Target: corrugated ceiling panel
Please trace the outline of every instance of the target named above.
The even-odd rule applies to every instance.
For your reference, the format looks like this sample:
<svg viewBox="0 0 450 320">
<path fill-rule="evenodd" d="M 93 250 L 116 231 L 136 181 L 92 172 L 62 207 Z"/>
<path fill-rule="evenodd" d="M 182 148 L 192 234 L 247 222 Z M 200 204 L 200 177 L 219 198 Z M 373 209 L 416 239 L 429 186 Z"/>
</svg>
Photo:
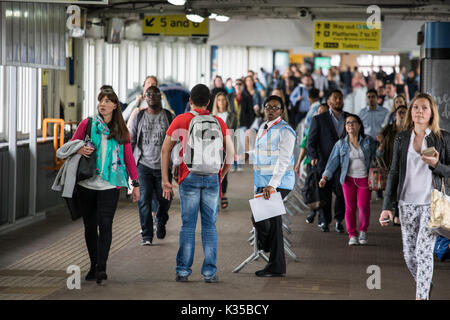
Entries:
<svg viewBox="0 0 450 320">
<path fill-rule="evenodd" d="M 59 4 L 37 3 L 13 2 L 0 2 L 1 7 L 0 24 L 2 31 L 0 34 L 0 63 L 4 65 L 8 65 L 34 67 L 53 69 L 65 69 L 65 45 L 66 41 L 65 28 L 65 5 Z"/>
</svg>

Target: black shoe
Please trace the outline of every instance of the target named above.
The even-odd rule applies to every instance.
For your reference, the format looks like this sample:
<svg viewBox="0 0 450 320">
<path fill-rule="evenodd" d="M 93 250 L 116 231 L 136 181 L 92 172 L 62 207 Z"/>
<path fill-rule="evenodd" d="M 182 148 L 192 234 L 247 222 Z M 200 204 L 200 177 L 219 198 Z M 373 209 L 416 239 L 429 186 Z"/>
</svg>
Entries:
<svg viewBox="0 0 450 320">
<path fill-rule="evenodd" d="M 315 213 L 312 213 L 308 215 L 306 219 L 306 221 L 308 224 L 312 224 L 314 221 L 315 217 Z"/>
<path fill-rule="evenodd" d="M 96 282 L 97 284 L 101 284 L 103 280 L 107 280 L 106 267 L 97 267 L 96 278 Z"/>
<path fill-rule="evenodd" d="M 320 230 L 323 232 L 329 232 L 329 226 L 327 224 L 323 223 L 322 222 L 319 226 Z"/>
<path fill-rule="evenodd" d="M 285 277 L 285 273 L 275 273 L 267 271 L 263 269 L 263 270 L 256 271 L 255 274 L 258 277 Z"/>
<path fill-rule="evenodd" d="M 178 275 L 176 277 L 176 282 L 188 282 L 188 276 L 184 276 Z"/>
<path fill-rule="evenodd" d="M 344 233 L 344 227 L 343 227 L 341 222 L 336 222 L 336 224 L 335 228 L 336 232 L 340 233 Z"/>
<path fill-rule="evenodd" d="M 91 281 L 96 280 L 96 268 L 91 266 L 91 267 L 85 278 L 86 281 Z"/>
<path fill-rule="evenodd" d="M 164 239 L 166 235 L 166 230 L 165 225 L 161 224 L 157 224 L 157 228 L 156 235 L 158 239 Z"/>
</svg>

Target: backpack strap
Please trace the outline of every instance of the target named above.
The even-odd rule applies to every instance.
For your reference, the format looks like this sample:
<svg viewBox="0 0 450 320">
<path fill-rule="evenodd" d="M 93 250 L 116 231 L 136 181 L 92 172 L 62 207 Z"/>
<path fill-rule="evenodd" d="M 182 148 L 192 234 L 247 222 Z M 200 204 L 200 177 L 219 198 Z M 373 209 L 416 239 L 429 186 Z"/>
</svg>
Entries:
<svg viewBox="0 0 450 320">
<path fill-rule="evenodd" d="M 200 115 L 195 111 L 193 110 L 189 112 L 191 113 L 195 116 L 196 116 Z"/>
<path fill-rule="evenodd" d="M 137 115 L 137 120 L 136 125 L 138 126 L 140 121 L 141 121 L 142 118 L 144 114 L 145 110 L 144 108 L 144 110 L 140 110 Z"/>
<path fill-rule="evenodd" d="M 164 111 L 168 121 L 169 125 L 172 123 L 173 119 L 173 115 L 169 110 L 165 109 L 162 110 Z"/>
<path fill-rule="evenodd" d="M 92 117 L 88 117 L 88 122 L 85 133 L 84 140 L 85 141 L 86 141 L 86 137 L 87 135 L 90 139 L 91 134 L 91 130 L 93 118 Z"/>
</svg>

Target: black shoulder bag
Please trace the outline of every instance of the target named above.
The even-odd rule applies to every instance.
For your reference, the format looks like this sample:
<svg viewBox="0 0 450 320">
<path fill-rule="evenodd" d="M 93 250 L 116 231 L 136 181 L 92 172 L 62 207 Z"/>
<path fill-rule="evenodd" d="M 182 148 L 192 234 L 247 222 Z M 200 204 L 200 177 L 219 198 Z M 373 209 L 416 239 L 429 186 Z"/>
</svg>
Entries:
<svg viewBox="0 0 450 320">
<path fill-rule="evenodd" d="M 81 156 L 77 172 L 76 182 L 92 177 L 95 173 L 96 159 L 96 152 L 93 152 L 89 158 Z M 63 197 L 66 203 L 72 220 L 74 221 L 83 216 L 82 214 L 78 197 L 78 187 L 77 182 L 74 187 L 72 198 Z M 88 118 L 88 124 L 86 130 L 84 142 L 89 142 L 92 123 L 92 118 Z"/>
<path fill-rule="evenodd" d="M 78 182 L 83 180 L 88 179 L 94 176 L 96 168 L 96 165 L 97 155 L 95 151 L 90 155 L 89 159 L 83 156 L 82 156 L 79 162 L 79 164 L 77 172 L 77 177 L 76 181 Z M 85 144 L 85 145 L 90 142 L 91 142 L 91 136 L 90 138 L 92 122 L 92 118 L 89 117 L 84 140 Z"/>
</svg>

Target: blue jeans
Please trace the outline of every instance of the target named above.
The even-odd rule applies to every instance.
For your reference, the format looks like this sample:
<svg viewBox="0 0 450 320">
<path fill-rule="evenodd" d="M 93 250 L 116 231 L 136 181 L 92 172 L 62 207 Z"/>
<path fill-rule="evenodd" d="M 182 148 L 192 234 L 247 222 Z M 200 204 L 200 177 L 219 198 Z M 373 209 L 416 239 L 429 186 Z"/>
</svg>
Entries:
<svg viewBox="0 0 450 320">
<path fill-rule="evenodd" d="M 205 278 L 209 278 L 215 275 L 217 269 L 216 265 L 217 255 L 217 236 L 216 223 L 218 210 L 219 194 L 219 178 L 217 174 L 206 176 L 190 173 L 182 182 L 179 187 L 182 223 L 179 240 L 180 244 L 176 260 L 176 273 L 181 276 L 189 276 L 192 272 L 191 265 L 192 267 L 195 248 L 195 233 L 199 208 L 201 216 L 202 241 L 204 257 L 201 273 Z"/>
<path fill-rule="evenodd" d="M 138 202 L 139 214 L 143 240 L 153 240 L 153 221 L 152 212 L 157 209 L 151 206 L 155 195 L 159 205 L 156 217 L 157 223 L 161 225 L 166 225 L 168 218 L 169 220 L 168 211 L 170 207 L 171 201 L 165 199 L 162 195 L 162 188 L 161 181 L 162 179 L 161 170 L 153 169 L 141 164 L 137 165 L 140 188 L 140 199 Z"/>
</svg>

